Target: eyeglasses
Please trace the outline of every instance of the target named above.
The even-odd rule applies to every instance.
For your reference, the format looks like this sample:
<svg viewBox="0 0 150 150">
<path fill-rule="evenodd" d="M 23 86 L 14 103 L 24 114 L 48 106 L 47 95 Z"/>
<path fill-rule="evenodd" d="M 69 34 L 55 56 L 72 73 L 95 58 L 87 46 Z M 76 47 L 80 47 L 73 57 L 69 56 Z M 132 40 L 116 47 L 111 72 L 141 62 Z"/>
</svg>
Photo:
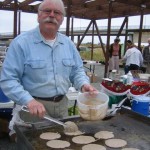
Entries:
<svg viewBox="0 0 150 150">
<path fill-rule="evenodd" d="M 63 15 L 63 13 L 57 10 L 40 10 L 42 9 L 38 10 L 41 11 L 46 15 L 50 15 L 53 11 L 54 15 L 55 16 L 59 16 Z"/>
</svg>

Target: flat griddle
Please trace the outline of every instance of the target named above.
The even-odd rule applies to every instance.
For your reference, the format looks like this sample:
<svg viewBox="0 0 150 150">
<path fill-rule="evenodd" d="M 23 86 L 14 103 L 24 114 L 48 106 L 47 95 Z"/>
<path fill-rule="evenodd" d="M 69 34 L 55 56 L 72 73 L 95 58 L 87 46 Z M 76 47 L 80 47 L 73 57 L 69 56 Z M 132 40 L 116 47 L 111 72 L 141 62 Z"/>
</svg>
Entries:
<svg viewBox="0 0 150 150">
<path fill-rule="evenodd" d="M 73 117 L 64 119 L 63 121 L 68 121 L 68 120 L 76 122 L 76 123 L 81 131 L 85 132 L 85 136 L 86 135 L 94 136 L 95 133 L 99 131 L 105 130 L 113 132 L 115 136 L 115 138 L 119 138 L 123 139 L 127 141 L 127 146 L 125 147 L 132 147 L 137 148 L 141 150 L 150 150 L 150 118 L 143 116 L 125 108 L 121 108 L 121 110 L 115 115 L 117 116 L 108 119 L 97 121 L 87 121 L 83 120 L 78 116 Z M 74 136 L 68 136 L 64 135 L 63 131 L 63 127 L 57 125 L 53 123 L 45 122 L 41 122 L 43 123 L 38 123 L 33 125 L 33 128 L 29 129 L 23 128 L 24 127 L 15 126 L 16 131 L 18 139 L 18 149 L 37 150 L 53 150 L 53 149 L 46 146 L 46 140 L 43 140 L 39 138 L 39 137 L 41 133 L 50 131 L 53 132 L 58 132 L 63 136 L 59 139 L 69 141 L 72 145 L 68 148 L 70 149 L 77 150 L 81 150 L 83 145 L 79 145 L 72 142 L 72 137 Z M 109 150 L 114 150 L 114 148 L 110 148 L 105 145 L 105 140 L 99 140 L 93 143 L 95 143 L 100 144 L 104 146 Z"/>
</svg>

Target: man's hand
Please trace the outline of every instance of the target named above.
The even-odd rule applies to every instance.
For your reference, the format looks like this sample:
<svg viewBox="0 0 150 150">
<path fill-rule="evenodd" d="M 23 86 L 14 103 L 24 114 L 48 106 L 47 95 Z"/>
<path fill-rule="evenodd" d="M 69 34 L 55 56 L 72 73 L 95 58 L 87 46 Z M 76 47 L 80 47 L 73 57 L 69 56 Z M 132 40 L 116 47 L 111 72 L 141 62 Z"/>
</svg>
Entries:
<svg viewBox="0 0 150 150">
<path fill-rule="evenodd" d="M 45 108 L 43 104 L 39 102 L 34 99 L 30 101 L 27 105 L 28 108 L 30 113 L 33 115 L 35 115 L 41 118 L 43 118 L 46 112 Z"/>
<path fill-rule="evenodd" d="M 84 84 L 81 89 L 82 92 L 89 92 L 91 94 L 97 94 L 98 92 L 98 90 L 89 84 Z"/>
</svg>

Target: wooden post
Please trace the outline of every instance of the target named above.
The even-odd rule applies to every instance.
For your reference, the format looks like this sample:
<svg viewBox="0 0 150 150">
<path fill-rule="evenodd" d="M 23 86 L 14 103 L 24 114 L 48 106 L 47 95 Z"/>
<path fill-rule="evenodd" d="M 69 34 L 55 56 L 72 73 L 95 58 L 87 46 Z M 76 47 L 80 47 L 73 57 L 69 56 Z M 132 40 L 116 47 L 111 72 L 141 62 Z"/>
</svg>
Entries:
<svg viewBox="0 0 150 150">
<path fill-rule="evenodd" d="M 14 28 L 13 33 L 13 37 L 15 38 L 17 35 L 17 14 L 18 4 L 18 0 L 15 0 L 14 3 L 15 6 L 14 11 L 14 25 L 13 30 Z"/>
<path fill-rule="evenodd" d="M 110 41 L 110 37 L 111 25 L 111 21 L 112 7 L 112 0 L 110 0 L 109 3 L 109 9 L 108 20 L 108 24 L 107 37 L 106 53 L 105 67 L 104 77 L 106 78 L 108 73 L 108 67 L 109 63 L 108 65 L 109 59 L 109 53 Z"/>
<path fill-rule="evenodd" d="M 144 8 L 147 6 L 145 5 L 141 5 L 141 14 L 140 21 L 140 25 L 139 29 L 140 29 L 139 33 L 138 44 L 138 48 L 141 52 L 141 42 L 142 34 L 143 20 L 143 16 Z"/>
</svg>

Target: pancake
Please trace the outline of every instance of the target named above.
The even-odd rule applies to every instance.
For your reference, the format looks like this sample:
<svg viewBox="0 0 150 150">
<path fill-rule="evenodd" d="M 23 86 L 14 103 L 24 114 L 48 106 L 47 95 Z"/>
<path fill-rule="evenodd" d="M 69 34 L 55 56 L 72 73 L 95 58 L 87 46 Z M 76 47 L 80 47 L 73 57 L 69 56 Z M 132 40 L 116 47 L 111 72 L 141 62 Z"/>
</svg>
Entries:
<svg viewBox="0 0 150 150">
<path fill-rule="evenodd" d="M 62 136 L 58 133 L 52 132 L 44 132 L 46 133 L 42 133 L 40 136 L 41 139 L 50 140 L 58 139 Z"/>
<path fill-rule="evenodd" d="M 104 146 L 96 144 L 87 144 L 89 145 L 84 145 L 82 148 L 82 150 L 106 150 L 106 148 Z"/>
<path fill-rule="evenodd" d="M 105 143 L 108 147 L 115 148 L 120 148 L 125 146 L 126 144 L 127 146 L 127 142 L 125 140 L 119 139 L 109 139 L 105 141 Z"/>
<path fill-rule="evenodd" d="M 113 132 L 107 131 L 101 131 L 97 132 L 94 136 L 95 138 L 102 139 L 107 139 L 114 138 L 114 136 Z"/>
<path fill-rule="evenodd" d="M 84 133 L 78 130 L 79 131 L 73 132 L 64 132 L 64 134 L 71 136 L 76 136 L 84 134 Z"/>
<path fill-rule="evenodd" d="M 71 136 L 75 136 L 85 134 L 79 130 L 77 125 L 73 122 L 69 121 L 65 122 L 65 123 L 67 126 L 68 128 L 69 126 L 70 130 L 67 129 L 66 131 L 66 128 L 64 134 Z"/>
<path fill-rule="evenodd" d="M 91 143 L 95 141 L 95 138 L 91 136 L 86 136 L 82 135 L 81 137 L 81 135 L 79 136 L 73 137 L 72 140 L 74 143 L 79 144 L 87 144 Z"/>
<path fill-rule="evenodd" d="M 58 140 L 50 140 L 52 141 L 48 141 L 46 144 L 48 147 L 60 149 L 61 148 L 65 148 L 70 146 L 70 143 L 68 141 Z"/>
<path fill-rule="evenodd" d="M 72 133 L 70 132 L 75 132 L 79 130 L 77 125 L 73 122 L 72 121 L 69 121 L 65 122 L 66 127 L 65 128 L 65 132 L 70 133 L 68 132 Z"/>
</svg>

